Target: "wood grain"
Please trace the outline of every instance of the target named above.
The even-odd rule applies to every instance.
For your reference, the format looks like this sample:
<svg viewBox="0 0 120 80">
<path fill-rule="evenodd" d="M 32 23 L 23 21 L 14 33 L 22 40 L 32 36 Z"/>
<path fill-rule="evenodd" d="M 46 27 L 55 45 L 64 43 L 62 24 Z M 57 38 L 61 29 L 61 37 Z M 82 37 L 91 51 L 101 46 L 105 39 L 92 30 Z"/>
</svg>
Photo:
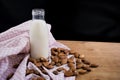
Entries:
<svg viewBox="0 0 120 80">
<path fill-rule="evenodd" d="M 93 42 L 77 41 L 58 41 L 60 42 L 67 46 L 73 50 L 74 50 L 80 53 L 80 54 L 84 54 L 87 60 L 91 61 L 90 62 L 99 64 L 99 67 L 94 69 L 91 70 L 93 71 L 87 74 L 83 75 L 77 77 L 76 80 L 120 80 L 120 43 L 114 43 L 98 42 Z"/>
</svg>

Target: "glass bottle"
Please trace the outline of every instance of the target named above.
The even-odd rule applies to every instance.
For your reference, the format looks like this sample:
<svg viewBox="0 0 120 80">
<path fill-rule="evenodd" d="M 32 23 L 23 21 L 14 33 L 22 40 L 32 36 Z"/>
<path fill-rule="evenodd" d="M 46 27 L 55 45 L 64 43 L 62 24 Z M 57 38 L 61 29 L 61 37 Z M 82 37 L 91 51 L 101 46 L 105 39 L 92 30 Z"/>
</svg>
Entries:
<svg viewBox="0 0 120 80">
<path fill-rule="evenodd" d="M 41 57 L 48 58 L 48 51 L 49 53 L 48 49 L 48 45 L 49 47 L 48 42 L 48 31 L 45 20 L 44 19 L 45 13 L 44 9 L 33 9 L 32 12 L 32 23 L 30 29 L 30 44 L 31 48 L 30 49 L 31 57 L 36 58 L 37 59 Z"/>
</svg>

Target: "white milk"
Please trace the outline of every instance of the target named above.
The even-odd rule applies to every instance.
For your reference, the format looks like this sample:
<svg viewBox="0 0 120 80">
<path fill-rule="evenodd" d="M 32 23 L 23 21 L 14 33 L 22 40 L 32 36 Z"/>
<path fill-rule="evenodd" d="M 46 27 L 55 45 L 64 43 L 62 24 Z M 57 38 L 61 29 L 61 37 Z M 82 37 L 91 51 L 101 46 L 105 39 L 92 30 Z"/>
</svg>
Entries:
<svg viewBox="0 0 120 80">
<path fill-rule="evenodd" d="M 30 30 L 30 40 L 31 50 L 30 48 L 31 57 L 36 58 L 37 59 L 41 57 L 48 58 L 48 51 L 49 53 L 48 49 L 49 51 L 48 46 L 49 46 L 48 43 L 48 31 L 45 20 L 44 19 L 44 14 L 42 14 L 38 12 L 36 13 L 38 14 L 34 13 L 36 10 L 33 12 L 32 11 L 33 18 Z M 40 10 L 36 9 L 39 11 L 42 11 Z"/>
</svg>

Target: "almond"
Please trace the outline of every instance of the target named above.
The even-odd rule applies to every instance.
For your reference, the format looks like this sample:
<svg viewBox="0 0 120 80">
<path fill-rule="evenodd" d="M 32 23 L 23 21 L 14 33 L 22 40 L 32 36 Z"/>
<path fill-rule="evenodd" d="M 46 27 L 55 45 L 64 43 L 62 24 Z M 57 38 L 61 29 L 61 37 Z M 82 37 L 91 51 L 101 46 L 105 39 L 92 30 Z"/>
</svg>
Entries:
<svg viewBox="0 0 120 80">
<path fill-rule="evenodd" d="M 51 55 L 55 56 L 59 53 L 54 51 L 50 53 L 53 54 Z"/>
<path fill-rule="evenodd" d="M 91 70 L 91 68 L 86 68 L 86 69 L 89 73 Z"/>
<path fill-rule="evenodd" d="M 40 59 L 41 62 L 47 62 L 48 60 L 42 57 Z"/>
<path fill-rule="evenodd" d="M 36 70 L 34 70 L 34 72 L 36 75 L 40 75 L 40 73 Z"/>
<path fill-rule="evenodd" d="M 42 77 L 38 77 L 37 80 L 46 80 Z"/>
<path fill-rule="evenodd" d="M 44 69 L 40 70 L 43 71 L 41 72 L 47 75 L 48 74 Z"/>
<path fill-rule="evenodd" d="M 72 67 L 75 66 L 74 63 L 68 63 L 68 67 Z"/>
<path fill-rule="evenodd" d="M 55 57 L 52 56 L 52 62 L 53 61 L 57 63 L 58 63 L 59 59 L 57 56 L 53 56 Z"/>
<path fill-rule="evenodd" d="M 71 66 L 73 67 L 70 67 L 70 70 L 74 72 L 76 70 L 75 66 Z"/>
<path fill-rule="evenodd" d="M 57 48 L 51 48 L 51 52 L 57 52 Z"/>
<path fill-rule="evenodd" d="M 74 50 L 70 50 L 69 53 L 69 54 L 74 55 L 76 52 Z"/>
<path fill-rule="evenodd" d="M 66 61 L 69 63 L 74 63 L 74 57 L 73 56 L 71 57 Z"/>
<path fill-rule="evenodd" d="M 56 66 L 61 66 L 61 64 L 60 63 L 56 63 Z"/>
<path fill-rule="evenodd" d="M 91 71 L 90 67 L 86 65 L 85 67 L 85 65 L 81 67 L 83 68 L 81 69 L 87 70 L 89 73 Z"/>
<path fill-rule="evenodd" d="M 53 65 L 49 65 L 45 67 L 48 69 L 51 69 L 55 67 Z"/>
<path fill-rule="evenodd" d="M 84 59 L 82 59 L 82 62 L 85 64 L 90 65 L 90 62 Z"/>
<path fill-rule="evenodd" d="M 67 56 L 66 55 L 62 55 L 58 58 L 63 59 L 67 59 Z"/>
<path fill-rule="evenodd" d="M 26 70 L 26 75 L 30 74 L 30 72 L 28 68 Z"/>
<path fill-rule="evenodd" d="M 67 58 L 67 56 L 62 52 L 61 51 L 58 55 L 59 58 L 62 59 Z"/>
<path fill-rule="evenodd" d="M 74 76 L 78 76 L 79 75 L 78 71 L 74 71 L 73 74 Z"/>
<path fill-rule="evenodd" d="M 63 70 L 65 69 L 62 67 L 61 67 L 56 70 L 59 72 Z"/>
<path fill-rule="evenodd" d="M 32 74 L 30 73 L 34 73 L 34 69 L 29 69 L 29 73 Z"/>
<path fill-rule="evenodd" d="M 82 69 L 77 72 L 80 74 L 84 74 L 88 72 L 86 70 L 82 70 Z"/>
<path fill-rule="evenodd" d="M 32 78 L 32 80 L 37 80 L 37 78 Z"/>
<path fill-rule="evenodd" d="M 43 64 L 42 62 L 43 66 L 47 67 L 49 64 L 49 62 L 43 62 Z"/>
<path fill-rule="evenodd" d="M 50 64 L 54 66 L 55 64 L 55 62 L 53 60 Z"/>
<path fill-rule="evenodd" d="M 74 75 L 72 71 L 70 70 L 66 71 L 65 71 L 64 75 L 65 77 L 69 77 Z"/>
<path fill-rule="evenodd" d="M 61 52 L 61 48 L 57 48 L 57 52 L 60 53 Z"/>
<path fill-rule="evenodd" d="M 78 69 L 82 68 L 83 65 L 81 64 L 77 64 L 76 67 Z"/>
<path fill-rule="evenodd" d="M 66 49 L 65 48 L 64 52 L 66 55 L 70 55 L 69 54 L 70 51 Z"/>
<path fill-rule="evenodd" d="M 85 55 L 81 54 L 81 56 L 80 54 L 78 58 L 80 59 L 84 59 L 85 57 Z"/>
<path fill-rule="evenodd" d="M 40 63 L 40 59 L 36 59 L 37 64 L 39 61 Z"/>
<path fill-rule="evenodd" d="M 77 63 L 82 63 L 81 59 L 78 59 L 77 57 L 76 62 Z"/>
<path fill-rule="evenodd" d="M 33 63 L 36 63 L 36 59 L 30 57 L 28 60 Z"/>
<path fill-rule="evenodd" d="M 35 64 L 37 67 L 41 67 L 42 65 L 40 62 L 39 63 L 35 63 Z"/>
<path fill-rule="evenodd" d="M 64 67 L 62 71 L 64 73 L 67 71 Z"/>
<path fill-rule="evenodd" d="M 58 75 L 58 71 L 54 71 L 52 72 L 56 75 Z"/>
<path fill-rule="evenodd" d="M 78 58 L 80 54 L 76 52 L 74 55 L 76 59 L 77 58 Z"/>
<path fill-rule="evenodd" d="M 67 63 L 67 58 L 63 59 L 62 58 L 61 63 L 62 65 Z"/>
<path fill-rule="evenodd" d="M 93 68 L 97 68 L 99 66 L 96 64 L 91 64 L 90 67 Z"/>
</svg>

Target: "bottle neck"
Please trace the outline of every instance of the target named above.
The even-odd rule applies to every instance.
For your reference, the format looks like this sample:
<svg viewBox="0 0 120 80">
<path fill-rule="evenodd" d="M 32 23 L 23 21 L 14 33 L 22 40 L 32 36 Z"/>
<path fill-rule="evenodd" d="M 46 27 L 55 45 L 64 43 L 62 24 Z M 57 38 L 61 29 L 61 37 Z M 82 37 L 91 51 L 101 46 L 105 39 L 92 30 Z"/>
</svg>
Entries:
<svg viewBox="0 0 120 80">
<path fill-rule="evenodd" d="M 44 20 L 44 16 L 38 15 L 34 15 L 33 17 L 32 15 L 32 20 Z"/>
<path fill-rule="evenodd" d="M 44 9 L 33 9 L 32 12 L 32 20 L 44 20 L 44 17 L 45 13 Z"/>
</svg>

